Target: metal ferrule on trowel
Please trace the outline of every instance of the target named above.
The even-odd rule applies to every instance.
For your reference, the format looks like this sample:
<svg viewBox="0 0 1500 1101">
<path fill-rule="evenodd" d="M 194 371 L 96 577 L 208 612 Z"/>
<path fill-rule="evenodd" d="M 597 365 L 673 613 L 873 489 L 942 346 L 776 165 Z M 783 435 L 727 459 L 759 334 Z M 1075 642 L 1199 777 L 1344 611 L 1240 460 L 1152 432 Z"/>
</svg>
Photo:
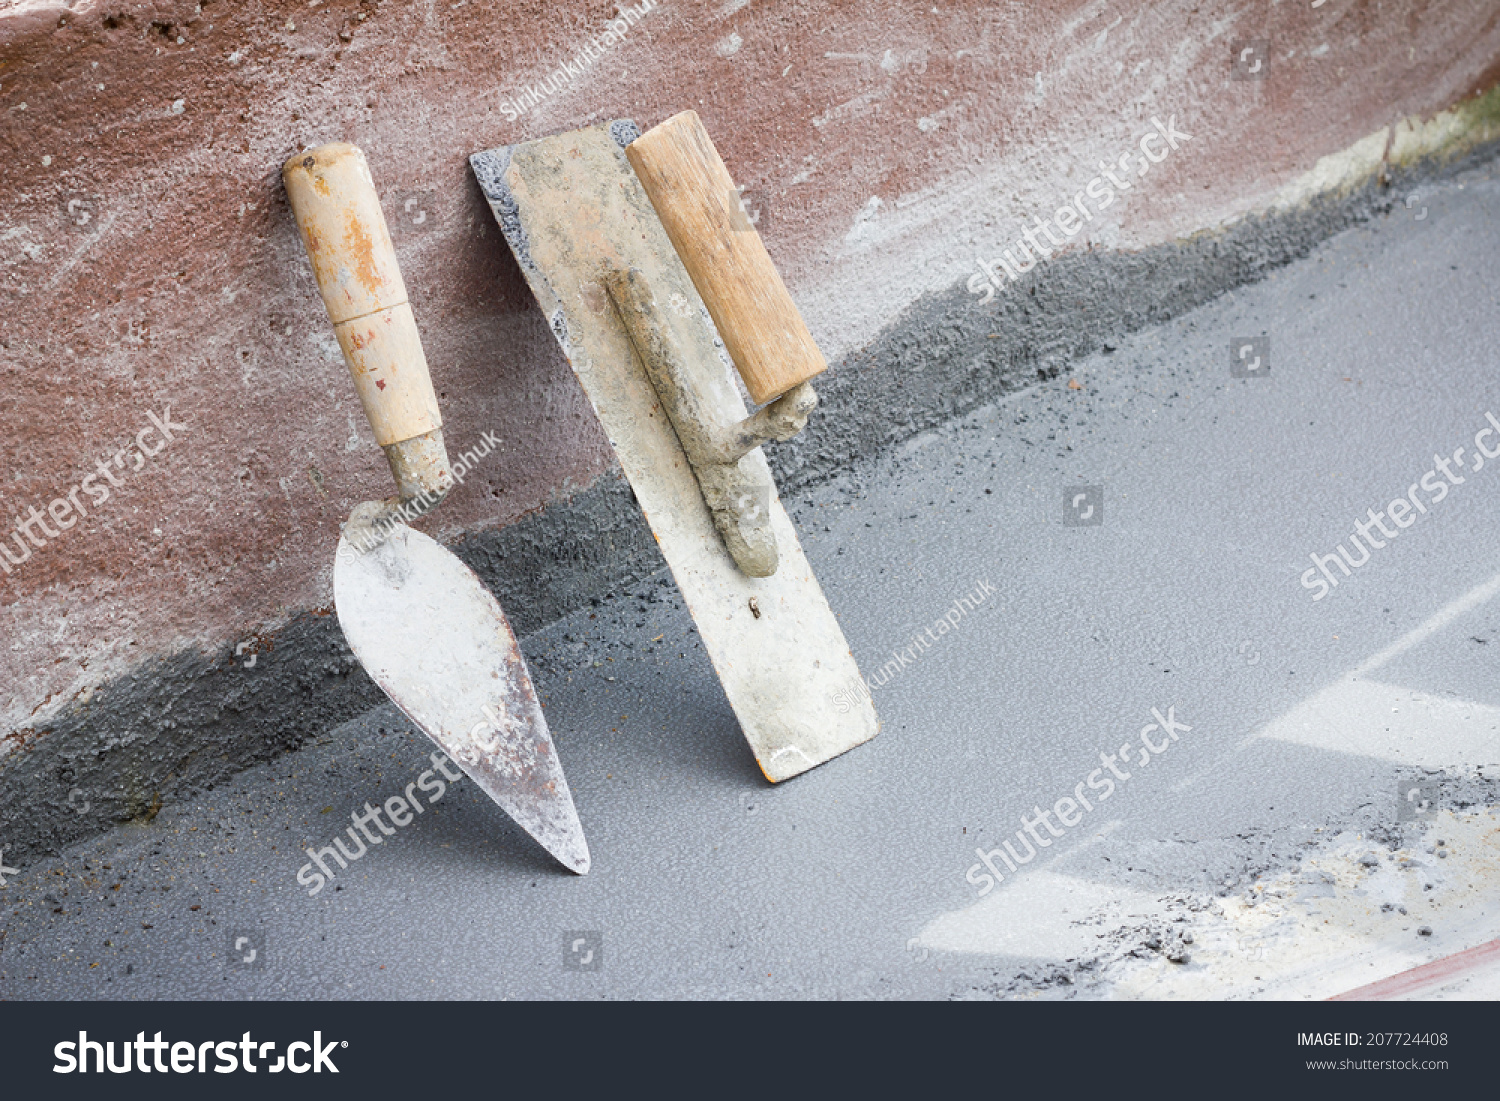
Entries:
<svg viewBox="0 0 1500 1101">
<path fill-rule="evenodd" d="M 382 446 L 398 490 L 397 497 L 356 505 L 343 529 L 344 536 L 350 544 L 363 550 L 372 549 L 395 533 L 398 527 L 426 515 L 444 499 L 455 483 L 440 428 L 430 432 Z"/>
</svg>

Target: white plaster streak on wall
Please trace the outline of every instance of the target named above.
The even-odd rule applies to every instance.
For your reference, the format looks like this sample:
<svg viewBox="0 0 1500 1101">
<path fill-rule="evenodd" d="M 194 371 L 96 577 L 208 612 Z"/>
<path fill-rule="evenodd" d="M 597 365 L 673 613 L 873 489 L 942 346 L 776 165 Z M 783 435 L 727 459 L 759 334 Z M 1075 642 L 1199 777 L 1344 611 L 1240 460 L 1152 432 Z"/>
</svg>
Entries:
<svg viewBox="0 0 1500 1101">
<path fill-rule="evenodd" d="M 11 226 L 0 232 L 0 245 L 9 246 L 0 251 L 5 267 L 13 266 L 19 257 L 27 261 L 36 262 L 41 260 L 45 250 L 44 246 L 30 239 L 32 231 L 28 225 Z"/>
<path fill-rule="evenodd" d="M 1178 150 L 1164 174 L 1123 195 L 1072 241 L 1073 248 L 1140 249 L 1212 227 L 1224 227 L 1250 214 L 1304 202 L 1310 195 L 1364 180 L 1377 167 L 1388 136 L 1386 128 L 1362 138 L 1296 177 L 1268 160 L 1246 164 L 1242 189 L 1216 189 L 1224 198 L 1203 208 L 1207 190 L 1185 195 L 1182 180 L 1193 180 L 1193 159 L 1200 148 L 1205 165 L 1221 161 L 1226 121 L 1220 116 L 1206 132 L 1190 91 L 1193 73 L 1223 61 L 1239 15 L 1225 16 L 1193 36 L 1162 36 L 1163 24 L 1198 25 L 1187 0 L 1116 22 L 1101 46 L 1090 24 L 1108 9 L 1102 2 L 1086 8 L 1035 54 L 1056 59 L 1039 77 L 1049 100 L 1072 104 L 1071 118 L 1048 127 L 1056 144 L 1016 141 L 977 169 L 931 181 L 914 193 L 884 196 L 873 210 L 868 197 L 847 215 L 846 229 L 817 252 L 783 264 L 790 287 L 838 286 L 837 294 L 801 293 L 798 302 L 815 337 L 830 361 L 864 344 L 918 297 L 951 289 L 972 271 L 975 258 L 1003 249 L 1031 217 L 1054 210 L 1097 173 L 1097 162 L 1131 146 L 1152 114 L 1177 116 L 1177 125 L 1203 144 Z M 865 79 L 880 82 L 813 119 L 824 135 L 835 136 L 839 123 L 881 109 L 892 83 L 877 71 Z M 1458 116 L 1446 113 L 1431 121 L 1398 123 L 1399 145 L 1407 157 L 1429 153 L 1454 136 Z M 962 48 L 981 67 L 1004 68 L 1006 49 L 1004 27 L 987 27 L 980 41 Z M 962 141 L 960 117 L 947 125 L 923 127 L 907 141 Z M 1096 76 L 1101 67 L 1135 69 L 1148 60 L 1133 84 L 1127 78 L 1102 90 Z M 869 66 L 874 54 L 829 52 L 825 60 Z M 1123 89 L 1142 118 L 1122 117 L 1118 96 Z M 900 263 L 870 263 L 871 256 L 900 257 Z M 1142 52 L 1172 42 L 1165 57 Z M 1473 91 L 1455 86 L 1452 100 Z M 942 57 L 929 42 L 923 52 Z"/>
<path fill-rule="evenodd" d="M 94 0 L 84 0 L 80 3 L 69 4 L 59 0 L 11 0 L 0 6 L 0 31 L 6 19 L 35 15 L 56 13 L 59 17 L 67 14 L 75 17 L 91 13 L 99 4 Z"/>
<path fill-rule="evenodd" d="M 1072 38 L 1082 29 L 1091 23 L 1101 18 L 1109 11 L 1109 0 L 1094 0 L 1082 8 L 1078 12 L 1072 19 L 1062 24 L 1060 31 L 1060 37 Z"/>
<path fill-rule="evenodd" d="M 845 121 L 873 113 L 875 104 L 886 98 L 888 91 L 883 88 L 858 95 L 831 108 L 812 119 L 813 126 L 820 129 L 827 127 L 831 124 Z"/>
<path fill-rule="evenodd" d="M 110 212 L 100 220 L 98 229 L 76 248 L 55 270 L 47 285 L 46 290 L 55 290 L 64 277 L 93 249 L 94 245 L 110 231 L 118 216 L 115 212 Z"/>
<path fill-rule="evenodd" d="M 932 180 L 915 193 L 867 196 L 860 209 L 851 212 L 844 233 L 813 258 L 786 266 L 790 285 L 831 279 L 842 288 L 838 295 L 805 294 L 801 306 L 818 342 L 831 359 L 867 342 L 891 318 L 923 294 L 945 291 L 968 276 L 975 256 L 1006 247 L 1033 213 L 1049 214 L 1097 174 L 1097 162 L 1132 146 L 1150 120 L 1125 119 L 1097 82 L 1099 66 L 1142 60 L 1136 41 L 1159 41 L 1152 31 L 1164 17 L 1160 10 L 1115 20 L 1103 44 L 1090 24 L 1108 5 L 1096 3 L 1061 28 L 1051 48 L 1038 53 L 1058 59 L 1041 77 L 1049 95 L 1074 103 L 1075 122 L 1053 128 L 1060 141 L 1049 147 L 1019 141 L 975 172 Z M 1134 248 L 1202 228 L 1196 224 L 1172 224 L 1163 210 L 1161 184 L 1146 179 L 1142 191 L 1124 193 L 1072 242 L 1074 247 Z M 1196 136 L 1188 98 L 1172 104 L 1171 89 L 1183 86 L 1206 49 L 1222 52 L 1221 45 L 1207 46 L 1200 40 L 1180 43 L 1167 57 L 1153 57 L 1136 99 L 1160 112 L 1177 113 L 1180 128 Z M 865 79 L 880 82 L 817 116 L 813 125 L 830 134 L 845 120 L 873 112 L 895 82 L 874 72 Z M 983 41 L 965 48 L 982 67 L 1003 64 L 1004 35 L 990 36 L 988 27 Z M 956 103 L 909 141 L 951 140 L 948 126 L 962 126 Z M 824 60 L 869 68 L 874 53 L 829 53 Z M 870 254 L 902 257 L 900 266 L 869 263 Z M 906 48 L 937 59 L 933 42 Z M 1173 154 L 1177 161 L 1191 160 L 1192 146 Z"/>
</svg>

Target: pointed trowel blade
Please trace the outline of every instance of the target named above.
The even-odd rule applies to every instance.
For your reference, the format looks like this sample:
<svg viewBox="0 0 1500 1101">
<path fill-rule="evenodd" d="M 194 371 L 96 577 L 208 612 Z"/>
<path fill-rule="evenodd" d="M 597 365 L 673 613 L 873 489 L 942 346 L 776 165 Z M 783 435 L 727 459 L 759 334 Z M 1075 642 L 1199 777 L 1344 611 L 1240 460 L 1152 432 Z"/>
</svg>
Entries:
<svg viewBox="0 0 1500 1101">
<path fill-rule="evenodd" d="M 572 798 L 516 638 L 495 598 L 459 559 L 430 538 L 399 523 L 380 545 L 362 552 L 342 537 L 333 574 L 337 614 L 349 645 L 367 672 L 406 716 L 423 731 L 508 814 L 564 865 L 580 875 L 589 871 L 590 858 Z"/>
</svg>

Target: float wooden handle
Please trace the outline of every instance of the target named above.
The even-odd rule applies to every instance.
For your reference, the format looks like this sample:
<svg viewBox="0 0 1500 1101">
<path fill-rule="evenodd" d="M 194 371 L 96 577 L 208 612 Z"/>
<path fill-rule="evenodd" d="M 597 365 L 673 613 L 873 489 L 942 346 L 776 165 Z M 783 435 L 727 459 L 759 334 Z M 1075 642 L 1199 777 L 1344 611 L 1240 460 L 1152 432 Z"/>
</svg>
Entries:
<svg viewBox="0 0 1500 1101">
<path fill-rule="evenodd" d="M 766 403 L 827 369 L 825 362 L 753 225 L 745 218 L 734 182 L 694 110 L 685 111 L 663 122 L 628 145 L 625 152 L 712 318 L 755 403 Z"/>
<path fill-rule="evenodd" d="M 283 166 L 283 179 L 322 297 L 377 442 L 382 449 L 441 429 L 441 417 L 416 326 L 364 152 L 350 144 L 332 143 L 294 155 Z"/>
</svg>

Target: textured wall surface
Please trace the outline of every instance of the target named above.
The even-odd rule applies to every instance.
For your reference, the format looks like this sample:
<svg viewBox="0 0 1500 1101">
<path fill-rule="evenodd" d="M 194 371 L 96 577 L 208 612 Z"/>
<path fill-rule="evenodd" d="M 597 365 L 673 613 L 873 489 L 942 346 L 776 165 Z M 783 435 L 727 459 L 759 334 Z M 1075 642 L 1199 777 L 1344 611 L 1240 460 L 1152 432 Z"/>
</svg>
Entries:
<svg viewBox="0 0 1500 1101">
<path fill-rule="evenodd" d="M 503 442 L 424 527 L 485 566 L 523 630 L 567 604 L 577 577 L 607 577 L 616 559 L 650 565 L 593 415 L 532 302 L 467 170 L 470 152 L 618 116 L 646 125 L 695 107 L 760 215 L 762 233 L 835 371 L 827 383 L 832 410 L 889 401 L 849 430 L 871 447 L 1073 352 L 1080 330 L 1096 341 L 1257 272 L 1254 250 L 1181 296 L 1137 298 L 1185 254 L 1184 286 L 1222 255 L 1217 246 L 1171 254 L 1151 252 L 1206 229 L 1231 227 L 1320 162 L 1408 116 L 1427 118 L 1493 86 L 1500 75 L 1500 6 L 1482 1 L 964 4 L 734 0 L 656 2 L 587 65 L 548 81 L 587 41 L 604 41 L 617 7 L 601 2 L 19 2 L 0 5 L 0 503 L 0 535 L 19 557 L 15 521 L 35 535 L 29 558 L 0 575 L 0 757 L 56 737 L 82 762 L 132 739 L 132 719 L 107 746 L 87 708 L 100 685 L 151 692 L 152 730 L 176 732 L 160 766 L 180 778 L 208 728 L 259 708 L 282 745 L 372 699 L 328 630 L 332 549 L 352 505 L 389 492 L 389 475 L 360 412 L 285 205 L 278 165 L 299 148 L 335 139 L 363 145 L 376 174 L 456 454 L 493 432 Z M 1189 136 L 1032 275 L 1052 304 L 1015 290 L 985 308 L 963 289 L 981 258 L 1011 246 L 1033 216 L 1051 213 L 1169 116 Z M 784 477 L 835 466 L 853 438 L 825 428 L 778 459 Z M 280 682 L 214 684 L 258 656 L 264 674 L 309 639 Z M 1240 80 L 1231 62 L 1240 42 L 1257 42 L 1264 69 Z M 150 805 L 162 778 L 143 774 L 115 811 Z M 28 512 L 72 495 L 77 506 L 41 528 Z M 934 369 L 958 356 L 994 367 L 956 376 Z M 175 717 L 171 699 L 197 685 L 195 712 Z M 1041 316 L 1061 318 L 1051 338 L 1035 326 Z M 169 409 L 173 440 L 151 426 Z"/>
</svg>

